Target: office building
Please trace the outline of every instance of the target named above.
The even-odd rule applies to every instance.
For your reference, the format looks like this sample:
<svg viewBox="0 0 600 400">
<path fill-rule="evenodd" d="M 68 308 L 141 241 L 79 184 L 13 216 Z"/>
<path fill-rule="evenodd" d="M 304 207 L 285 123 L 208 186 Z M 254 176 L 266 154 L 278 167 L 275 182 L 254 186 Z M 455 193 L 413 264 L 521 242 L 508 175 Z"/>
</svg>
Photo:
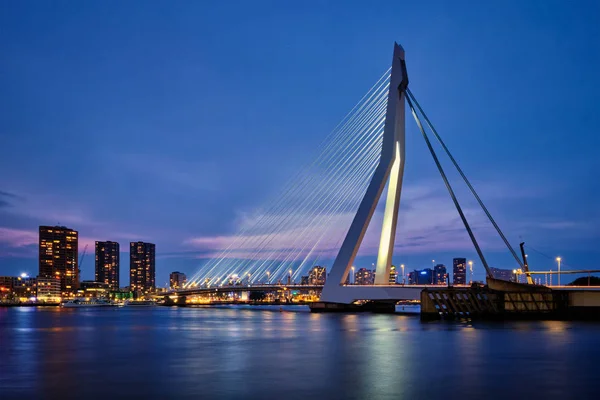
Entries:
<svg viewBox="0 0 600 400">
<path fill-rule="evenodd" d="M 422 270 L 415 270 L 412 272 L 408 273 L 408 284 L 431 285 L 434 280 L 434 274 L 432 268 L 426 268 Z"/>
<path fill-rule="evenodd" d="M 61 286 L 61 292 L 63 296 L 70 296 L 74 295 L 79 286 L 78 247 L 78 232 L 69 228 L 62 226 L 39 226 L 39 276 L 47 278 L 59 276 Z"/>
<path fill-rule="evenodd" d="M 326 268 L 324 267 L 318 266 L 314 266 L 309 272 L 309 278 L 308 280 L 310 285 L 324 285 L 326 281 Z"/>
<path fill-rule="evenodd" d="M 170 288 L 173 289 L 179 289 L 183 288 L 185 283 L 187 282 L 187 278 L 185 274 L 177 271 L 175 271 L 170 274 Z"/>
<path fill-rule="evenodd" d="M 120 259 L 120 252 L 119 243 L 110 241 L 95 241 L 95 282 L 101 282 L 109 286 L 110 289 L 115 291 L 119 289 Z"/>
<path fill-rule="evenodd" d="M 375 276 L 374 271 L 365 268 L 361 268 L 356 271 L 355 276 L 355 284 L 358 285 L 373 285 L 375 280 Z"/>
<path fill-rule="evenodd" d="M 467 281 L 466 279 L 467 273 L 467 269 L 466 258 L 453 258 L 453 285 L 465 285 Z"/>
<path fill-rule="evenodd" d="M 133 293 L 135 297 L 142 297 L 147 294 L 153 292 L 155 288 L 155 244 L 142 242 L 130 242 L 130 289 Z"/>
<path fill-rule="evenodd" d="M 445 285 L 447 282 L 447 271 L 445 265 L 441 264 L 439 264 L 434 267 L 433 274 L 433 284 L 438 285 Z"/>
</svg>

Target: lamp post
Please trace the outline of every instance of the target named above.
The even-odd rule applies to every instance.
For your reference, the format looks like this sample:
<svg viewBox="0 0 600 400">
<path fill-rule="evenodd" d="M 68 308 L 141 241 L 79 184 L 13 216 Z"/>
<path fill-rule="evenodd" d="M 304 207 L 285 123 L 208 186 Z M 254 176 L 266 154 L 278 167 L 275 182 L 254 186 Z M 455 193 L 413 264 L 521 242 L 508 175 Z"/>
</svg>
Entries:
<svg viewBox="0 0 600 400">
<path fill-rule="evenodd" d="M 558 264 L 558 286 L 562 285 L 561 284 L 561 257 L 557 257 L 556 260 Z"/>
<path fill-rule="evenodd" d="M 267 284 L 270 284 L 270 272 L 268 271 L 266 272 L 267 276 Z"/>
<path fill-rule="evenodd" d="M 472 284 L 473 280 L 473 261 L 469 261 L 468 264 L 469 264 L 470 274 L 470 284 Z"/>
<path fill-rule="evenodd" d="M 289 283 L 291 286 L 292 282 L 292 269 L 290 269 L 289 272 Z"/>
<path fill-rule="evenodd" d="M 355 284 L 355 267 L 353 266 L 351 267 L 352 271 L 352 284 Z"/>
<path fill-rule="evenodd" d="M 405 282 L 405 275 L 404 270 L 405 272 L 405 268 L 404 264 L 401 264 L 402 276 L 402 282 L 404 286 Z"/>
<path fill-rule="evenodd" d="M 515 282 L 518 282 L 517 275 L 517 270 L 515 269 L 513 269 L 514 278 Z"/>
</svg>

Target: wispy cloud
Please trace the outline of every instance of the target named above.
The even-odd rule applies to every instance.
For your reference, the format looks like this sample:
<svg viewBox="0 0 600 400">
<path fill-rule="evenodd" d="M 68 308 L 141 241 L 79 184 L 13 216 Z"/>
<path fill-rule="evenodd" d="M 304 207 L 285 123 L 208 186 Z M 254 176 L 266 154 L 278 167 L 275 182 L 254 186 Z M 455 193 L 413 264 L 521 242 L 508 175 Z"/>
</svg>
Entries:
<svg viewBox="0 0 600 400">
<path fill-rule="evenodd" d="M 36 231 L 23 230 L 0 227 L 0 243 L 8 246 L 17 248 L 32 245 L 38 244 L 38 232 Z"/>
<path fill-rule="evenodd" d="M 355 213 L 347 213 L 328 216 L 327 223 L 308 225 L 297 223 L 308 216 L 304 213 L 287 215 L 245 215 L 240 221 L 240 225 L 248 232 L 229 236 L 225 235 L 196 237 L 185 240 L 185 244 L 201 252 L 198 256 L 208 258 L 219 257 L 249 259 L 285 259 L 291 252 L 301 257 L 311 254 L 329 258 L 335 256 L 353 218 Z M 425 185 L 408 187 L 404 190 L 395 243 L 398 253 L 415 253 L 433 251 L 470 249 L 472 245 L 452 203 L 444 193 Z M 376 256 L 378 248 L 383 212 L 381 206 L 374 215 L 359 252 L 360 256 Z M 486 243 L 493 230 L 485 226 L 485 221 L 476 209 L 465 209 L 467 216 L 482 242 Z M 259 225 L 261 230 L 251 229 L 259 221 L 269 221 Z M 285 229 L 291 225 L 293 229 Z"/>
</svg>

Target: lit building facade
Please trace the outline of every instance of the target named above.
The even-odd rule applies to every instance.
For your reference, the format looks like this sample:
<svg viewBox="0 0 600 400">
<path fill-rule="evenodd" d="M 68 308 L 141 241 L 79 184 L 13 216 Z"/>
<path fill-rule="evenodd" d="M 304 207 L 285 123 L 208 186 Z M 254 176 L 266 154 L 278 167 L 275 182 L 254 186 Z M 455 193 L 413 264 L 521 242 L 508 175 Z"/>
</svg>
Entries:
<svg viewBox="0 0 600 400">
<path fill-rule="evenodd" d="M 13 281 L 14 277 L 10 276 L 0 276 L 0 300 L 3 300 L 8 299 L 12 297 Z"/>
<path fill-rule="evenodd" d="M 155 244 L 142 242 L 130 242 L 130 289 L 134 294 L 135 297 L 141 297 L 154 291 L 155 287 Z"/>
<path fill-rule="evenodd" d="M 433 284 L 438 285 L 445 285 L 447 282 L 447 272 L 446 268 L 444 264 L 439 264 L 434 267 L 433 274 Z"/>
<path fill-rule="evenodd" d="M 433 271 L 430 267 L 422 270 L 415 270 L 408 274 L 408 284 L 431 285 L 433 281 Z"/>
<path fill-rule="evenodd" d="M 110 289 L 115 291 L 119 289 L 120 259 L 120 252 L 119 243 L 110 241 L 95 241 L 95 282 L 102 282 L 108 285 Z"/>
<path fill-rule="evenodd" d="M 39 276 L 47 278 L 59 276 L 62 296 L 70 296 L 74 295 L 79 286 L 78 247 L 78 232 L 69 228 L 62 226 L 39 226 Z"/>
<path fill-rule="evenodd" d="M 373 285 L 375 280 L 375 276 L 374 271 L 365 268 L 361 268 L 356 271 L 355 276 L 355 284 L 358 285 Z"/>
<path fill-rule="evenodd" d="M 49 302 L 53 303 L 60 302 L 61 298 L 61 282 L 59 276 L 51 277 L 44 277 L 38 276 L 37 281 L 37 300 L 43 302 Z"/>
<path fill-rule="evenodd" d="M 21 301 L 26 301 L 32 298 L 37 296 L 37 278 L 23 275 L 13 279 L 13 289 L 12 287 L 13 296 Z"/>
<path fill-rule="evenodd" d="M 453 258 L 453 285 L 465 285 L 466 283 L 467 269 L 466 258 Z"/>
<path fill-rule="evenodd" d="M 324 285 L 326 281 L 326 268 L 321 266 L 315 266 L 309 271 L 308 282 L 311 285 Z"/>
<path fill-rule="evenodd" d="M 178 289 L 183 288 L 184 284 L 187 282 L 187 278 L 185 274 L 177 271 L 175 271 L 170 274 L 170 278 L 169 280 L 171 289 Z"/>
<path fill-rule="evenodd" d="M 78 293 L 79 296 L 89 298 L 109 298 L 112 287 L 108 283 L 95 281 L 82 281 Z"/>
<path fill-rule="evenodd" d="M 397 266 L 391 265 L 390 271 L 389 282 L 387 283 L 392 284 L 396 284 L 397 282 L 398 273 L 396 267 Z"/>
</svg>

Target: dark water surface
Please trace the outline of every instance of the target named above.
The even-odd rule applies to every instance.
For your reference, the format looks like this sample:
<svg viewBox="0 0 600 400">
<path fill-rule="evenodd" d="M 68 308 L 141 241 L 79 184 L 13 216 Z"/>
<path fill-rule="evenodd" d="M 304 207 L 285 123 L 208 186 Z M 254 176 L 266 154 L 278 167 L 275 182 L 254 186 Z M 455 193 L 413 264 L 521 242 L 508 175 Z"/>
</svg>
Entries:
<svg viewBox="0 0 600 400">
<path fill-rule="evenodd" d="M 304 308 L 284 312 L 243 308 L 201 309 L 123 307 L 106 309 L 0 308 L 0 399 L 189 399 L 485 399 L 600 399 L 600 324 L 565 322 L 452 323 L 421 323 L 418 317 L 364 314 L 311 314 Z"/>
</svg>

